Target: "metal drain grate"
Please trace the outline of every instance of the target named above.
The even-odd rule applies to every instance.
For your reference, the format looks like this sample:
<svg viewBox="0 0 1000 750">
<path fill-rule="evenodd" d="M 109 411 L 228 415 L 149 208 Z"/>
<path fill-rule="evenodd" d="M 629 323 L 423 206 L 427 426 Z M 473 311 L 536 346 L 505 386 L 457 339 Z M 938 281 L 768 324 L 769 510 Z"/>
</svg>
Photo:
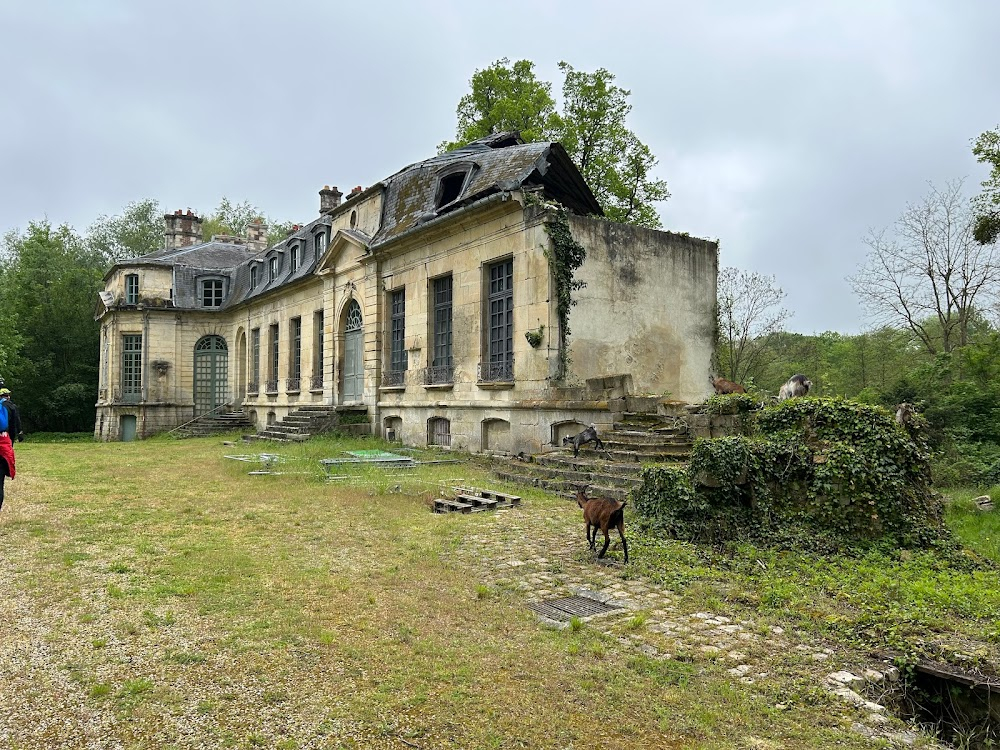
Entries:
<svg viewBox="0 0 1000 750">
<path fill-rule="evenodd" d="M 569 622 L 573 617 L 584 618 L 608 613 L 621 608 L 619 606 L 606 604 L 591 598 L 582 596 L 572 596 L 563 598 L 532 603 L 527 606 L 539 615 L 552 620 Z"/>
</svg>

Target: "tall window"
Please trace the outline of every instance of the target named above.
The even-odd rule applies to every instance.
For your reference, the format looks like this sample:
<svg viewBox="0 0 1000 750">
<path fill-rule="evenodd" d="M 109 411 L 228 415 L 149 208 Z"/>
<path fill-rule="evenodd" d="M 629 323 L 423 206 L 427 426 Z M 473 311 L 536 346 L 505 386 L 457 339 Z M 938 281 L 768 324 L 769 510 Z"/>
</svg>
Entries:
<svg viewBox="0 0 1000 750">
<path fill-rule="evenodd" d="M 256 263 L 252 263 L 250 267 L 250 286 L 251 290 L 257 287 L 258 280 L 258 266 Z"/>
<path fill-rule="evenodd" d="M 326 232 L 321 232 L 316 234 L 314 240 L 314 252 L 316 257 L 319 258 L 326 249 Z"/>
<path fill-rule="evenodd" d="M 223 299 L 223 281 L 219 279 L 211 279 L 202 281 L 202 303 L 203 307 L 218 307 L 222 305 Z"/>
<path fill-rule="evenodd" d="M 299 245 L 293 245 L 290 249 L 290 272 L 294 272 L 298 268 L 299 264 Z"/>
<path fill-rule="evenodd" d="M 435 382 L 452 382 L 452 298 L 453 282 L 452 275 L 433 280 L 433 323 L 434 327 L 433 336 L 433 348 L 432 367 L 434 368 Z"/>
<path fill-rule="evenodd" d="M 269 281 L 273 283 L 277 279 L 278 275 L 279 267 L 279 258 L 276 256 L 269 259 Z"/>
<path fill-rule="evenodd" d="M 138 274 L 127 274 L 125 277 L 125 304 L 130 305 L 134 305 L 138 304 L 139 286 L 139 279 Z"/>
<path fill-rule="evenodd" d="M 279 324 L 271 324 L 269 327 L 269 345 L 270 349 L 268 367 L 268 378 L 266 390 L 272 393 L 277 392 L 277 384 L 279 364 Z"/>
<path fill-rule="evenodd" d="M 313 349 L 313 360 L 312 389 L 321 389 L 323 385 L 324 350 L 324 314 L 322 310 L 314 312 L 313 321 L 313 340 L 314 344 Z"/>
<path fill-rule="evenodd" d="M 489 279 L 488 296 L 488 359 L 481 368 L 480 379 L 486 381 L 513 381 L 513 295 L 512 291 L 513 265 L 512 258 L 488 266 Z"/>
<path fill-rule="evenodd" d="M 403 376 L 408 366 L 408 356 L 405 346 L 405 288 L 391 292 L 391 321 L 390 340 L 391 344 L 389 376 L 386 380 L 385 385 L 401 385 L 403 381 Z"/>
<path fill-rule="evenodd" d="M 124 335 L 122 339 L 122 363 L 121 378 L 122 400 L 135 402 L 141 400 L 142 378 L 142 334 Z"/>
<path fill-rule="evenodd" d="M 260 364 L 260 328 L 255 328 L 251 330 L 251 365 L 250 382 L 248 386 L 248 391 L 256 394 L 259 390 Z"/>
<path fill-rule="evenodd" d="M 301 317 L 295 317 L 290 320 L 290 372 L 288 386 L 288 390 L 299 390 L 300 386 L 301 372 Z"/>
</svg>

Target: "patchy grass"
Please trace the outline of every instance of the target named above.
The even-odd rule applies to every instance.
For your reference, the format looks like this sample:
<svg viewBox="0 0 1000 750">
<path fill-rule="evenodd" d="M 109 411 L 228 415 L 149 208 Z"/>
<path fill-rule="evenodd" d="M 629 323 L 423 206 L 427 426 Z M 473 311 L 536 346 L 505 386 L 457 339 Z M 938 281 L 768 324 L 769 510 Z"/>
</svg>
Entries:
<svg viewBox="0 0 1000 750">
<path fill-rule="evenodd" d="M 0 621 L 5 623 L 0 659 L 7 699 L 0 714 L 0 733 L 23 747 L 82 747 L 82 727 L 107 743 L 131 747 L 208 747 L 630 748 L 871 747 L 837 716 L 826 693 L 774 674 L 750 687 L 734 682 L 721 663 L 645 657 L 580 621 L 560 631 L 541 627 L 515 589 L 487 586 L 479 568 L 449 555 L 470 531 L 505 531 L 492 514 L 431 514 L 430 505 L 443 486 L 498 484 L 474 464 L 435 464 L 396 473 L 367 467 L 327 482 L 317 461 L 356 448 L 394 448 L 374 440 L 329 437 L 280 448 L 222 446 L 218 438 L 117 443 L 25 443 L 18 447 L 19 471 L 0 516 Z M 637 563 L 622 573 L 667 582 L 682 598 L 757 608 L 806 624 L 865 605 L 860 595 L 846 606 L 847 585 L 832 586 L 848 565 L 823 571 L 818 561 L 765 558 L 765 577 L 754 552 L 745 549 L 723 564 L 695 547 L 642 538 L 635 543 Z M 541 527 L 580 528 L 578 511 L 561 499 L 528 490 L 522 515 Z M 258 466 L 222 457 L 254 450 L 281 453 L 280 476 L 248 476 Z M 942 619 L 957 606 L 928 590 L 932 618 Z M 989 594 L 971 590 L 965 608 L 994 612 Z M 643 632 L 649 614 L 639 611 L 625 628 Z M 454 454 L 419 452 L 418 457 L 448 460 Z M 826 591 L 818 605 L 806 601 L 817 589 Z M 22 669 L 30 649 L 33 669 Z M 884 571 L 883 583 L 900 579 Z"/>
<path fill-rule="evenodd" d="M 947 522 L 964 547 L 963 553 L 885 549 L 846 552 L 841 555 L 821 555 L 742 543 L 721 549 L 664 539 L 633 531 L 636 547 L 643 550 L 631 572 L 659 581 L 682 593 L 689 607 L 753 611 L 772 623 L 800 629 L 826 639 L 867 649 L 956 660 L 962 666 L 1000 667 L 1000 574 L 1000 512 L 980 512 L 972 501 L 973 491 L 952 491 L 947 509 Z"/>
</svg>

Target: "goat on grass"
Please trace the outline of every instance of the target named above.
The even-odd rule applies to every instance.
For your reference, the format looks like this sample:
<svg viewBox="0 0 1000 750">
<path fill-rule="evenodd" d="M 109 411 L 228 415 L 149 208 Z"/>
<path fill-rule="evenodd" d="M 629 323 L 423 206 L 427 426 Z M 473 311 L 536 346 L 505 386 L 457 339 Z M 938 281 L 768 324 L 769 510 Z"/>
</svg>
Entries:
<svg viewBox="0 0 1000 750">
<path fill-rule="evenodd" d="M 628 563 L 628 548 L 624 533 L 624 512 L 625 502 L 606 498 L 587 498 L 585 487 L 577 487 L 577 504 L 583 510 L 586 527 L 587 539 L 591 550 L 596 552 L 596 541 L 598 529 L 602 531 L 604 535 L 605 543 L 597 558 L 604 558 L 610 543 L 609 529 L 617 527 L 622 543 L 625 563 Z"/>
</svg>

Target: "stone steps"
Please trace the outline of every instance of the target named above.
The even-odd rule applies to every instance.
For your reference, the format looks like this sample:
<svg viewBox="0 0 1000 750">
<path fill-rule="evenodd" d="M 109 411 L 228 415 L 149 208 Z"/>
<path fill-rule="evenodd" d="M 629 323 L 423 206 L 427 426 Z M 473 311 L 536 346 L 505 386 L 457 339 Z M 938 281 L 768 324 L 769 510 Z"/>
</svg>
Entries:
<svg viewBox="0 0 1000 750">
<path fill-rule="evenodd" d="M 301 442 L 307 440 L 312 436 L 338 427 L 340 416 L 345 413 L 367 413 L 366 408 L 342 408 L 320 405 L 306 405 L 292 412 L 279 422 L 269 425 L 255 434 L 244 435 L 244 441 Z M 366 423 L 342 426 L 344 430 L 355 434 L 370 434 L 370 426 Z"/>
<path fill-rule="evenodd" d="M 641 412 L 625 412 L 620 421 L 614 423 L 614 429 L 600 434 L 605 450 L 597 450 L 593 443 L 581 447 L 577 457 L 573 457 L 571 447 L 534 456 L 531 461 L 507 460 L 497 466 L 494 473 L 501 479 L 520 485 L 539 487 L 570 498 L 575 498 L 578 486 L 587 485 L 589 496 L 603 496 L 621 500 L 627 499 L 629 492 L 641 485 L 640 473 L 644 463 L 683 462 L 689 459 L 693 444 L 686 427 L 653 411 Z"/>
<path fill-rule="evenodd" d="M 223 433 L 251 429 L 252 424 L 246 414 L 241 410 L 231 412 L 204 416 L 173 431 L 174 436 L 180 438 L 208 436 Z"/>
</svg>

